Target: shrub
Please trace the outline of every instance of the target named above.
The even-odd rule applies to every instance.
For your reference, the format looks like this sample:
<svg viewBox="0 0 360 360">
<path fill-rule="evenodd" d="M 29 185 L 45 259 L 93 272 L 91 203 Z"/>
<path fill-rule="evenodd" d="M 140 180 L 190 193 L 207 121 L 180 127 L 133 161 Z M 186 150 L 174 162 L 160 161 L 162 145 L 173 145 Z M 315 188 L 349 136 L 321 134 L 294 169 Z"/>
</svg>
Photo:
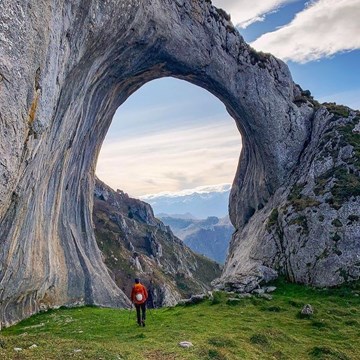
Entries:
<svg viewBox="0 0 360 360">
<path fill-rule="evenodd" d="M 347 107 L 342 105 L 338 105 L 335 103 L 325 103 L 327 102 L 323 103 L 323 107 L 324 105 L 328 111 L 333 114 L 338 118 L 342 117 L 347 118 L 350 114 L 350 109 Z"/>
<path fill-rule="evenodd" d="M 220 8 L 216 8 L 216 10 L 220 17 L 226 19 L 224 20 L 230 21 L 231 19 L 230 13 L 229 15 L 225 10 L 224 10 Z"/>
<path fill-rule="evenodd" d="M 260 51 L 256 51 L 255 49 L 251 48 L 249 49 L 250 61 L 252 65 L 258 64 L 259 67 L 265 69 L 265 64 L 270 58 L 271 54 L 262 52 Z"/>
<path fill-rule="evenodd" d="M 316 179 L 315 193 L 319 194 L 323 194 L 325 191 L 325 186 L 331 178 L 335 178 L 334 184 L 330 191 L 333 197 L 326 200 L 334 209 L 339 209 L 344 202 L 349 200 L 353 196 L 360 196 L 360 180 L 358 176 L 349 172 L 347 169 L 342 166 L 338 166 L 328 171 Z"/>
<path fill-rule="evenodd" d="M 279 213 L 277 208 L 274 208 L 271 213 L 268 219 L 266 227 L 267 231 L 270 232 L 271 227 L 275 225 L 277 223 L 278 219 L 278 217 Z"/>
<path fill-rule="evenodd" d="M 301 193 L 305 185 L 306 184 L 295 184 L 292 188 L 292 189 L 287 199 L 292 206 L 298 211 L 301 211 L 308 207 L 318 206 L 321 203 L 315 199 L 308 196 L 302 195 Z"/>
<path fill-rule="evenodd" d="M 211 305 L 214 305 L 222 303 L 224 297 L 223 293 L 222 293 L 218 291 L 217 291 L 213 293 L 213 297 L 211 301 Z"/>
</svg>

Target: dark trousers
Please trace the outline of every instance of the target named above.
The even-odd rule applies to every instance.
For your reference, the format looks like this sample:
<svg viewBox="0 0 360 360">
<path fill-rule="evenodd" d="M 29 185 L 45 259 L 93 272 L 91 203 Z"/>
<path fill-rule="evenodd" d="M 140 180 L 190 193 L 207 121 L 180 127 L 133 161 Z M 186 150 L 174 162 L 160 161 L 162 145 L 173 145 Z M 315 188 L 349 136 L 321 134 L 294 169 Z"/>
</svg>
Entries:
<svg viewBox="0 0 360 360">
<path fill-rule="evenodd" d="M 142 303 L 144 304 L 135 304 L 136 311 L 137 315 L 137 321 L 139 325 L 143 322 L 141 321 L 145 321 L 146 317 L 146 303 Z M 140 313 L 140 309 L 141 309 L 142 315 L 142 317 Z"/>
</svg>

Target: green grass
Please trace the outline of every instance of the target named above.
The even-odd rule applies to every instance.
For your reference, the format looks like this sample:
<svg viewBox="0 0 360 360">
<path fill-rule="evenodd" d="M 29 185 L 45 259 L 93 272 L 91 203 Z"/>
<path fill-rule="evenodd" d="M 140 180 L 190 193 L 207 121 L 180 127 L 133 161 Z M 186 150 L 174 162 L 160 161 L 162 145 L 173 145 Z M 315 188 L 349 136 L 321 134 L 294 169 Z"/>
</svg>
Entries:
<svg viewBox="0 0 360 360">
<path fill-rule="evenodd" d="M 326 107 L 328 111 L 334 114 L 336 118 L 347 118 L 350 114 L 350 108 L 347 108 L 349 107 L 343 105 L 339 105 L 335 103 L 326 103 L 321 104 Z"/>
<path fill-rule="evenodd" d="M 360 297 L 355 296 L 359 289 L 344 288 L 331 290 L 317 290 L 302 286 L 278 281 L 272 302 L 262 299 L 243 299 L 235 304 L 227 305 L 228 294 L 222 293 L 217 294 L 214 301 L 206 301 L 193 306 L 180 306 L 149 311 L 146 328 L 137 328 L 134 311 L 130 315 L 128 310 L 105 309 L 90 307 L 56 310 L 34 316 L 0 333 L 0 359 L 104 359 L 122 359 L 131 360 L 154 359 L 158 360 L 185 359 L 219 359 L 223 360 L 242 359 L 355 359 L 360 359 L 359 335 L 360 331 Z M 299 314 L 303 306 L 309 302 L 314 308 L 314 315 L 309 318 L 301 318 Z M 187 350 L 178 346 L 179 341 L 190 341 L 195 345 Z M 16 346 L 25 349 L 17 353 L 13 350 Z M 27 349 L 33 344 L 39 345 L 34 349 Z"/>
</svg>

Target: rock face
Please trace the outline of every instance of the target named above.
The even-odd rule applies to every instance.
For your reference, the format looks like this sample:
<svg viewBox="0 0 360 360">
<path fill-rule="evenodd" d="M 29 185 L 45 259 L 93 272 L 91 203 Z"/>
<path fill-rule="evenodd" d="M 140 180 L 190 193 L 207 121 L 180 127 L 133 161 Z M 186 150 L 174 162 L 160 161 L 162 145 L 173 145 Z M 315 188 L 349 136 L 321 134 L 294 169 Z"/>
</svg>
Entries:
<svg viewBox="0 0 360 360">
<path fill-rule="evenodd" d="M 95 228 L 95 235 L 105 263 L 110 270 L 113 279 L 120 289 L 121 289 L 129 296 L 135 277 L 140 277 L 142 283 L 146 285 L 151 295 L 150 304 L 156 307 L 175 305 L 180 299 L 209 290 L 211 281 L 220 275 L 221 269 L 219 265 L 212 261 L 194 253 L 179 239 L 174 236 L 171 230 L 160 221 L 154 217 L 152 209 L 150 205 L 139 200 L 133 199 L 120 190 L 115 191 L 97 179 L 95 186 L 93 221 Z"/>
<path fill-rule="evenodd" d="M 324 275 L 332 284 L 359 277 L 359 194 L 353 189 L 342 197 L 343 184 L 357 184 L 358 178 L 358 133 L 349 129 L 358 126 L 358 115 L 352 111 L 335 121 L 332 112 L 312 101 L 293 82 L 287 66 L 272 56 L 255 52 L 243 41 L 224 12 L 214 8 L 208 0 L 116 0 L 13 1 L 1 0 L 0 7 L 0 319 L 1 326 L 9 325 L 40 310 L 59 305 L 94 304 L 105 306 L 125 306 L 128 300 L 111 278 L 96 244 L 91 216 L 93 205 L 94 171 L 98 153 L 115 111 L 133 92 L 150 80 L 167 76 L 183 79 L 207 89 L 222 101 L 236 122 L 243 139 L 243 147 L 230 198 L 230 217 L 236 229 L 221 282 L 236 285 L 239 289 L 276 276 L 274 269 L 282 271 L 295 280 L 322 285 Z M 328 138 L 329 145 L 323 144 L 331 127 L 338 136 L 338 145 Z M 307 219 L 309 235 L 305 235 L 297 215 Z M 333 147 L 342 147 L 335 155 L 331 150 L 321 159 L 319 153 Z M 342 124 L 346 129 L 347 136 L 340 133 Z M 315 199 L 309 206 L 308 198 Z"/>
<path fill-rule="evenodd" d="M 277 275 L 268 270 L 271 268 L 287 276 L 292 281 L 322 287 L 338 285 L 346 281 L 357 280 L 360 276 L 360 210 L 359 206 L 360 188 L 360 134 L 357 128 L 360 121 L 360 113 L 343 106 L 332 104 L 318 104 L 309 97 L 306 102 L 314 105 L 314 112 L 311 122 L 312 126 L 308 141 L 304 146 L 304 150 L 299 159 L 298 165 L 289 176 L 288 180 L 280 187 L 265 206 L 254 214 L 247 224 L 236 232 L 230 246 L 230 253 L 219 286 L 240 291 L 249 291 L 260 282 L 264 282 Z M 256 260 L 258 264 L 249 272 L 248 259 Z M 302 101 L 298 106 L 305 106 Z"/>
</svg>

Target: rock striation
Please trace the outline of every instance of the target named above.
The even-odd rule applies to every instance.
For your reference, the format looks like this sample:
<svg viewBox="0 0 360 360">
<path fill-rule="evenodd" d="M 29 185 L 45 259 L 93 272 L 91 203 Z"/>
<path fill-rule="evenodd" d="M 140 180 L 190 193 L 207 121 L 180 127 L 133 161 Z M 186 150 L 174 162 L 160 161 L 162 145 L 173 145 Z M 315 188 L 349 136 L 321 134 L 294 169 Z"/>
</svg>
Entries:
<svg viewBox="0 0 360 360">
<path fill-rule="evenodd" d="M 259 281 L 274 278 L 279 270 L 294 280 L 319 285 L 333 285 L 359 277 L 359 195 L 356 189 L 358 178 L 358 113 L 351 111 L 336 116 L 337 109 L 318 105 L 294 83 L 286 65 L 271 55 L 255 52 L 236 31 L 226 13 L 212 6 L 210 0 L 105 0 L 23 1 L 1 0 L 0 8 L 0 325 L 7 326 L 40 310 L 62 305 L 91 304 L 106 306 L 127 306 L 128 300 L 109 275 L 96 243 L 92 220 L 94 171 L 98 153 L 115 111 L 129 96 L 148 81 L 167 76 L 183 79 L 208 90 L 222 101 L 235 121 L 243 139 L 243 146 L 230 197 L 230 218 L 236 230 L 221 280 L 222 284 L 234 285 L 240 290 L 256 287 Z"/>
<path fill-rule="evenodd" d="M 285 275 L 290 281 L 322 287 L 335 286 L 347 281 L 359 280 L 360 274 L 360 133 L 358 129 L 360 121 L 360 112 L 335 104 L 319 104 L 309 97 L 297 102 L 298 106 L 314 105 L 314 114 L 310 121 L 312 125 L 308 140 L 300 157 L 298 164 L 262 209 L 257 210 L 245 226 L 238 229 L 233 237 L 228 258 L 221 280 L 217 285 L 223 288 L 249 292 L 260 283 L 268 281 L 276 277 L 279 273 Z M 255 266 L 249 272 L 250 258 Z"/>
</svg>

